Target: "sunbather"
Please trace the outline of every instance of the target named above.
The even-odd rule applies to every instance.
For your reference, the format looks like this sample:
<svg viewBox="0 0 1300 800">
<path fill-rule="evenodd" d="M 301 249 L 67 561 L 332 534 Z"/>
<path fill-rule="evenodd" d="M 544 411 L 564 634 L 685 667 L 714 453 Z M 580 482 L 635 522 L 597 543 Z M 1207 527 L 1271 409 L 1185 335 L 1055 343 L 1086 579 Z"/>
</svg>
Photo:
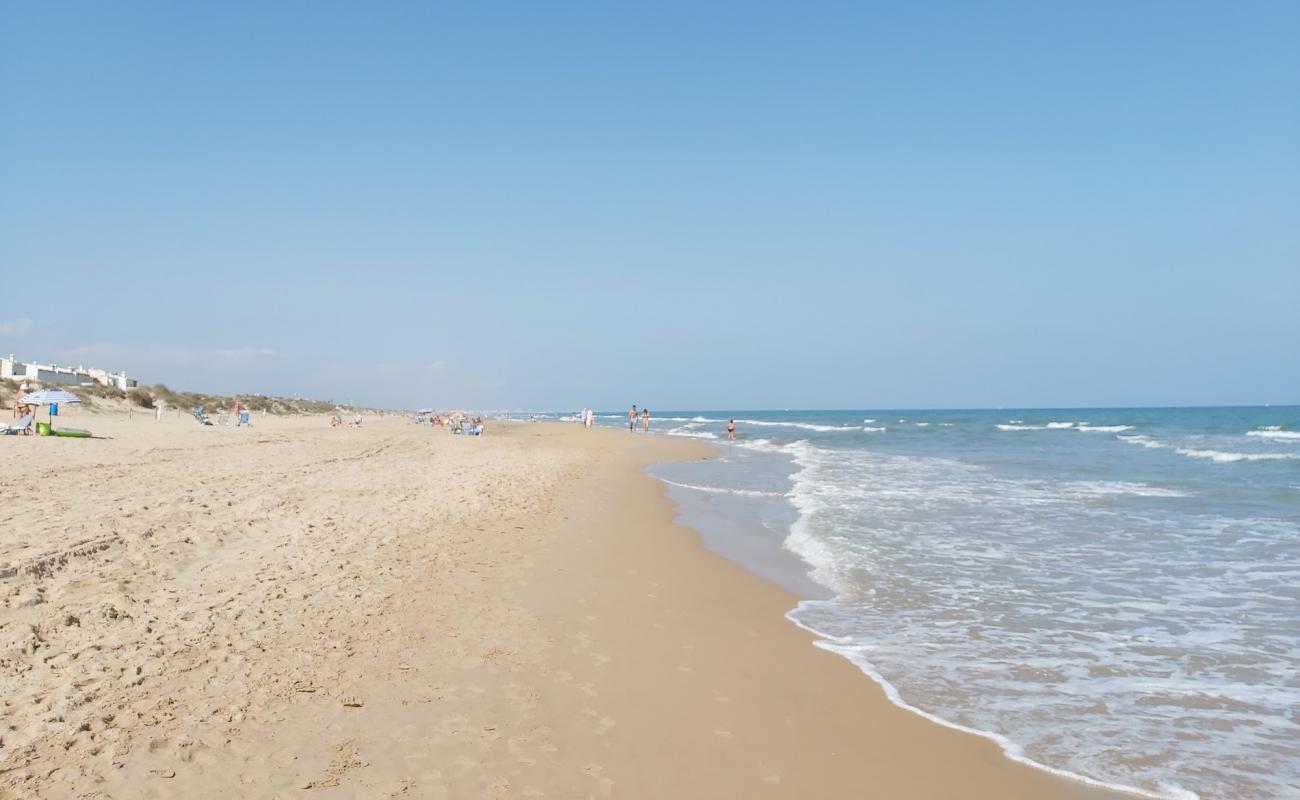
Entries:
<svg viewBox="0 0 1300 800">
<path fill-rule="evenodd" d="M 35 409 L 31 406 L 25 403 L 25 399 L 29 393 L 29 385 L 23 382 L 15 396 L 14 418 L 19 419 L 29 414 L 34 414 Z"/>
</svg>

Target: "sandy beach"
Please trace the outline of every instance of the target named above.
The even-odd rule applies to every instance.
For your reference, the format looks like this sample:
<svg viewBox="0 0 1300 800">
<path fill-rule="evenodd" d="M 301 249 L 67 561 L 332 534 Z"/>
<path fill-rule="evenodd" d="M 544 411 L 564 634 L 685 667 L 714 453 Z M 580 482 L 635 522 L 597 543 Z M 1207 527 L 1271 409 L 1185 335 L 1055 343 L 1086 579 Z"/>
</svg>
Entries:
<svg viewBox="0 0 1300 800">
<path fill-rule="evenodd" d="M 672 505 L 644 467 L 656 461 L 710 457 L 711 448 L 696 442 L 555 424 L 493 424 L 483 438 L 457 437 L 397 418 L 371 418 L 361 429 L 332 429 L 319 417 L 257 419 L 252 429 L 205 428 L 183 419 L 82 413 L 65 421 L 105 437 L 88 441 L 9 436 L 0 441 L 0 484 L 4 497 L 0 557 L 0 796 L 8 798 L 532 798 L 831 798 L 1084 798 L 1110 795 L 1009 761 L 993 742 L 941 727 L 895 707 L 855 666 L 821 649 L 783 617 L 796 598 L 703 548 L 695 532 L 674 524 Z"/>
</svg>

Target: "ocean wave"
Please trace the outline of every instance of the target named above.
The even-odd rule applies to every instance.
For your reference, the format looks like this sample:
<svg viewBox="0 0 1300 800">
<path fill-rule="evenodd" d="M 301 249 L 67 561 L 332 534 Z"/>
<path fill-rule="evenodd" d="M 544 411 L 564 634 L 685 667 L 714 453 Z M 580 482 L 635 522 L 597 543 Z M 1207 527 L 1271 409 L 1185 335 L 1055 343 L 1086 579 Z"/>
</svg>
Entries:
<svg viewBox="0 0 1300 800">
<path fill-rule="evenodd" d="M 741 439 L 734 442 L 734 445 L 742 449 L 766 453 L 772 453 L 789 454 L 788 445 L 778 445 L 773 443 L 770 439 L 762 438 L 755 439 Z"/>
<path fill-rule="evenodd" d="M 998 429 L 1006 431 L 1049 430 L 1063 430 L 1070 429 L 1083 430 L 1087 429 L 1087 422 L 1059 421 L 1053 421 L 1042 425 L 1026 424 L 1018 420 L 1013 420 L 1007 423 L 1000 423 L 995 425 Z"/>
<path fill-rule="evenodd" d="M 1293 441 L 1300 440 L 1300 432 L 1283 430 L 1278 426 L 1268 426 L 1260 429 L 1247 432 L 1247 436 L 1264 438 L 1285 441 Z"/>
<path fill-rule="evenodd" d="M 669 416 L 662 416 L 656 417 L 652 415 L 652 419 L 662 421 L 666 421 L 690 423 L 724 423 L 727 421 L 723 419 L 708 418 L 700 416 L 691 417 Z M 622 418 L 626 418 L 625 414 Z"/>
<path fill-rule="evenodd" d="M 691 438 L 708 439 L 718 439 L 717 434 L 707 431 L 690 430 L 683 428 L 676 428 L 667 431 L 667 435 Z"/>
<path fill-rule="evenodd" d="M 1207 449 L 1174 448 L 1176 453 L 1190 457 L 1211 460 L 1220 463 L 1230 463 L 1244 461 L 1263 461 L 1300 459 L 1300 454 L 1292 453 L 1251 453 L 1229 452 Z"/>
<path fill-rule="evenodd" d="M 918 422 L 914 424 L 918 427 L 927 427 L 932 423 L 926 422 Z"/>
<path fill-rule="evenodd" d="M 751 497 L 785 497 L 783 493 L 777 492 L 708 486 L 684 483 L 660 478 L 663 483 L 685 489 L 702 492 Z"/>
<path fill-rule="evenodd" d="M 1149 449 L 1168 448 L 1170 446 L 1157 441 L 1148 436 L 1142 435 L 1120 435 L 1115 438 L 1123 442 L 1142 446 Z"/>
<path fill-rule="evenodd" d="M 886 427 L 879 427 L 865 426 L 861 429 L 865 432 L 871 433 L 878 432 L 883 432 L 887 430 Z"/>
<path fill-rule="evenodd" d="M 1066 484 L 1066 492 L 1078 496 L 1134 495 L 1132 496 L 1179 498 L 1192 497 L 1194 493 L 1176 489 L 1154 486 L 1144 483 L 1121 481 L 1082 481 Z"/>
<path fill-rule="evenodd" d="M 1186 457 L 1209 460 L 1219 463 L 1226 463 L 1289 460 L 1300 460 L 1300 453 L 1247 453 L 1209 449 L 1180 447 L 1155 440 L 1148 436 L 1140 435 L 1125 436 L 1121 435 L 1116 438 L 1127 443 L 1138 445 L 1151 449 L 1168 449 Z"/>
<path fill-rule="evenodd" d="M 817 432 L 829 432 L 857 430 L 857 426 L 843 426 L 796 422 L 774 421 L 746 419 L 736 419 L 737 425 L 748 425 L 762 427 L 786 427 Z"/>
<path fill-rule="evenodd" d="M 869 425 L 874 423 L 878 420 L 874 419 L 863 419 L 863 424 Z"/>
<path fill-rule="evenodd" d="M 1116 433 L 1134 429 L 1134 425 L 1116 425 L 1102 426 L 1080 425 L 1076 429 L 1083 432 L 1097 432 Z"/>
</svg>

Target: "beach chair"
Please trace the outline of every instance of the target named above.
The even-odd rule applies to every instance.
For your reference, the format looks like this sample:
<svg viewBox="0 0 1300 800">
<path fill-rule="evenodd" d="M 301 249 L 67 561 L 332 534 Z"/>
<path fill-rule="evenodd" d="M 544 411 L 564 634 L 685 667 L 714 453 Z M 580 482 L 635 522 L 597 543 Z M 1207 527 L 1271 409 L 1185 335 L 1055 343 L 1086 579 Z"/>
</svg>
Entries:
<svg viewBox="0 0 1300 800">
<path fill-rule="evenodd" d="M 12 423 L 0 423 L 0 434 L 6 435 L 10 434 L 31 433 L 34 417 L 34 413 L 29 413 Z"/>
</svg>

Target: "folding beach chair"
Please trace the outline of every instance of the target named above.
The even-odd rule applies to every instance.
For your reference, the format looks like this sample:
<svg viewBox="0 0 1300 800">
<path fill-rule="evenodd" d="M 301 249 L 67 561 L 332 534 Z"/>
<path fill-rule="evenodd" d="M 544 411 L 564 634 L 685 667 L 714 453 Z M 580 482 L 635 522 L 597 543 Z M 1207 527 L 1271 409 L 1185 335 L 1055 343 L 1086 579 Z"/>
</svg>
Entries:
<svg viewBox="0 0 1300 800">
<path fill-rule="evenodd" d="M 34 413 L 29 413 L 13 423 L 0 423 L 0 434 L 10 434 L 31 433 L 32 425 L 34 418 Z"/>
</svg>

